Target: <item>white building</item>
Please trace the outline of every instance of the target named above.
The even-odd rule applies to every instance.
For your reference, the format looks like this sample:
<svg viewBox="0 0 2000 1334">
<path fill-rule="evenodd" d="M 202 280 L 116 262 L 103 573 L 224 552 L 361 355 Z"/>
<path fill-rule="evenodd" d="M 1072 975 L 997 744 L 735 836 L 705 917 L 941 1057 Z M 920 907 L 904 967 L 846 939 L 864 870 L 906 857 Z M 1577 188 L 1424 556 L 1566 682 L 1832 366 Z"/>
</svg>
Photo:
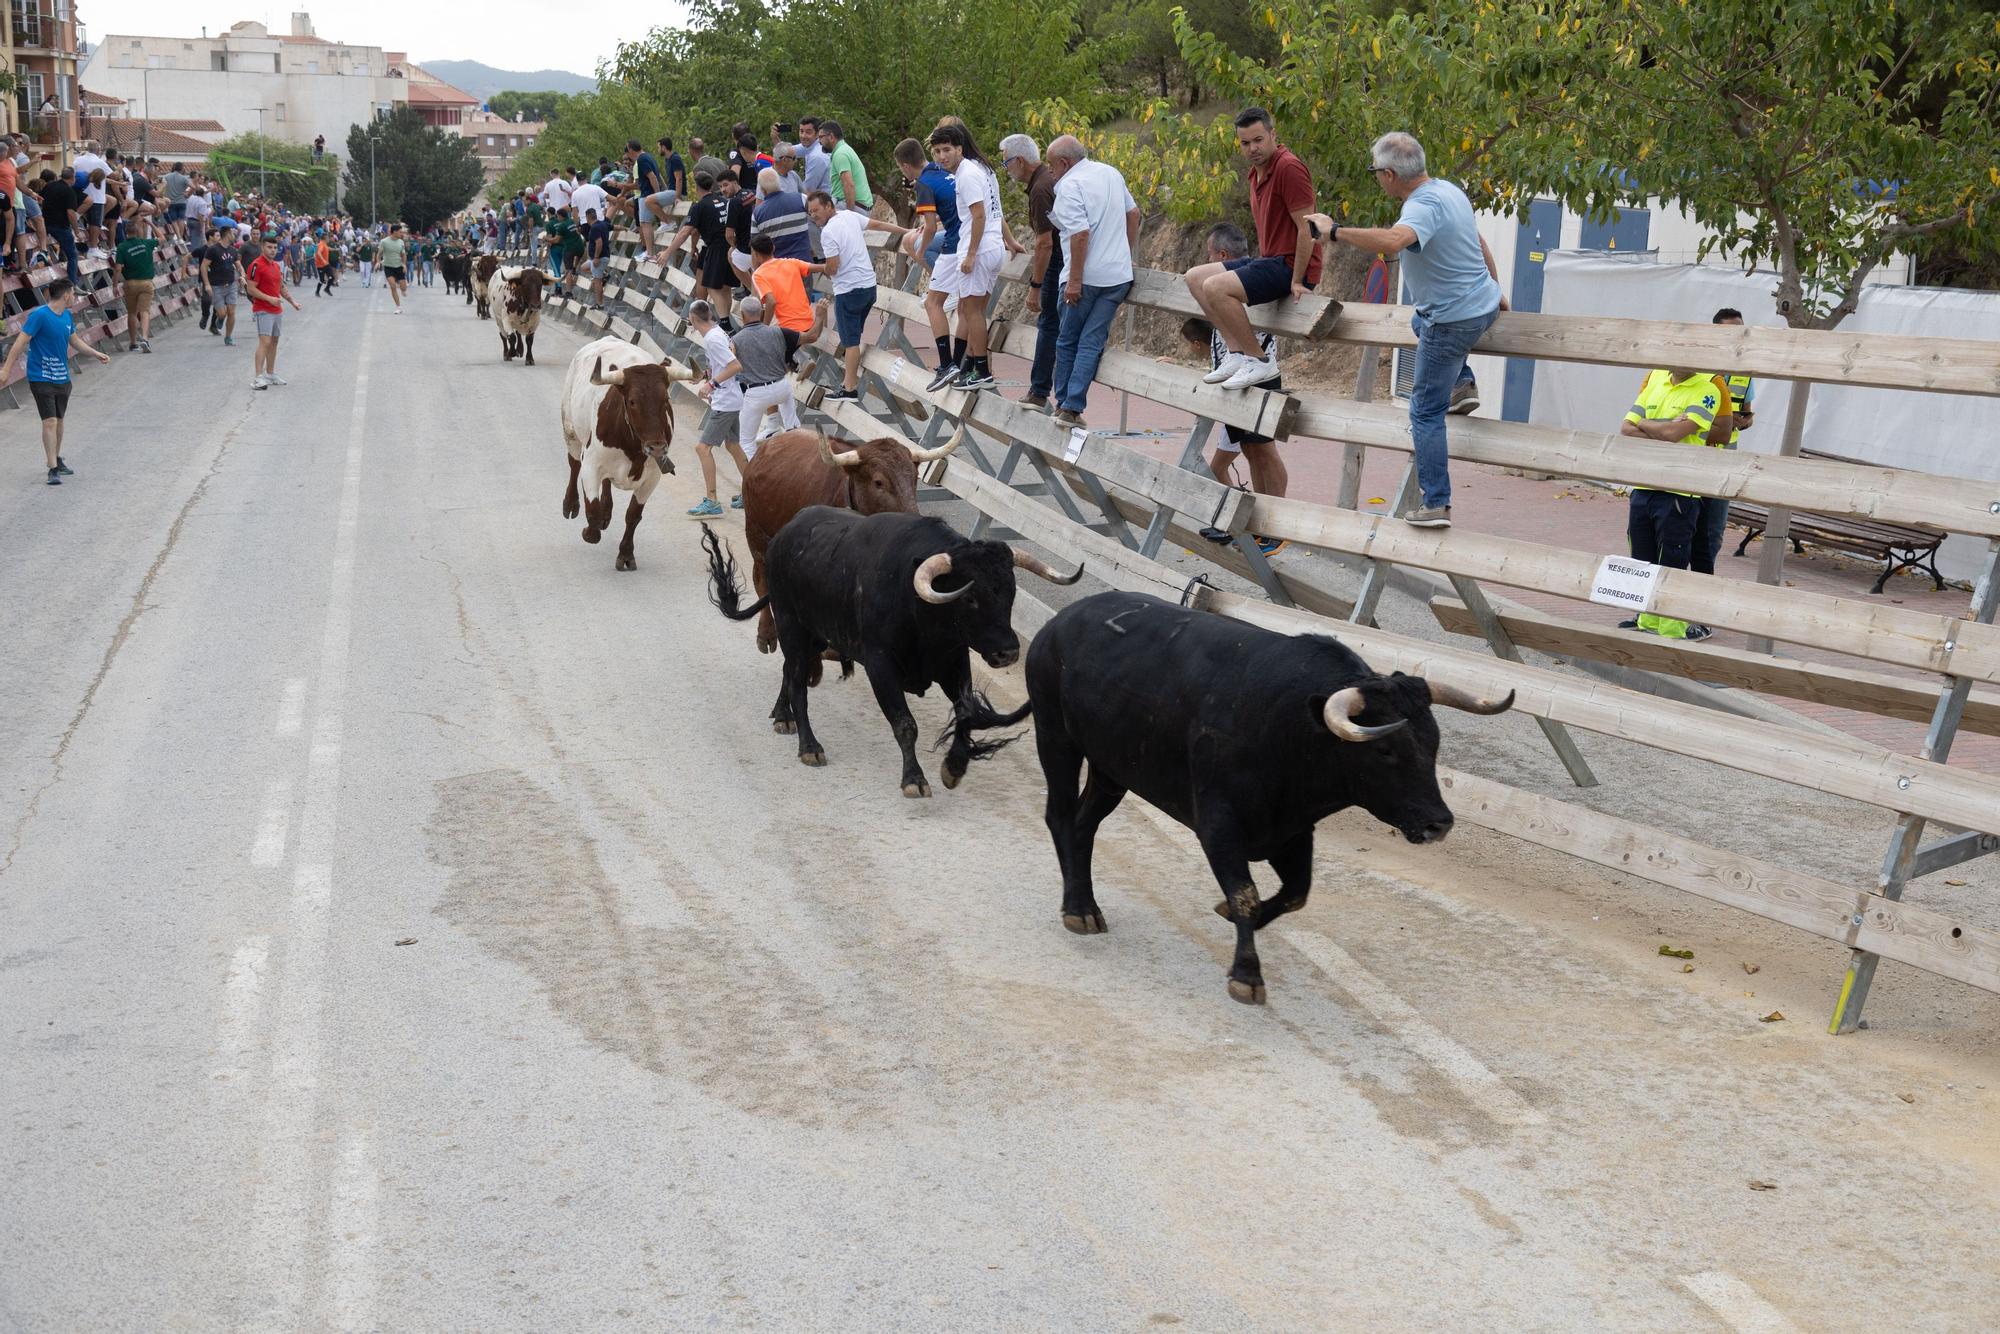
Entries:
<svg viewBox="0 0 2000 1334">
<path fill-rule="evenodd" d="M 84 87 L 125 101 L 128 116 L 170 119 L 210 119 L 221 122 L 228 136 L 260 129 L 272 138 L 307 144 L 324 135 L 328 152 L 344 155 L 349 128 L 410 100 L 410 82 L 380 47 L 332 42 L 315 35 L 309 13 L 294 12 L 289 33 L 274 35 L 256 21 L 237 22 L 219 36 L 191 38 L 112 34 L 101 38 L 80 74 Z"/>
</svg>

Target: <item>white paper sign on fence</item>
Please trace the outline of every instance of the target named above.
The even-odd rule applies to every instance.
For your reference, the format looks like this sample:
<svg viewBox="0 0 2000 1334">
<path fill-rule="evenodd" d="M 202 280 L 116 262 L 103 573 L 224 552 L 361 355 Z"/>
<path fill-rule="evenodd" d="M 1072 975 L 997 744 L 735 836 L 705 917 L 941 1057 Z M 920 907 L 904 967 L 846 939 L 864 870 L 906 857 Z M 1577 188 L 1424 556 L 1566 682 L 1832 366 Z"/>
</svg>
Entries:
<svg viewBox="0 0 2000 1334">
<path fill-rule="evenodd" d="M 1652 611 L 1661 567 L 1627 557 L 1607 556 L 1602 559 L 1593 579 L 1589 597 L 1592 602 L 1624 608 L 1634 613 Z"/>
<path fill-rule="evenodd" d="M 1088 437 L 1088 431 L 1080 426 L 1070 431 L 1064 457 L 1065 463 L 1075 464 L 1080 456 Z"/>
</svg>

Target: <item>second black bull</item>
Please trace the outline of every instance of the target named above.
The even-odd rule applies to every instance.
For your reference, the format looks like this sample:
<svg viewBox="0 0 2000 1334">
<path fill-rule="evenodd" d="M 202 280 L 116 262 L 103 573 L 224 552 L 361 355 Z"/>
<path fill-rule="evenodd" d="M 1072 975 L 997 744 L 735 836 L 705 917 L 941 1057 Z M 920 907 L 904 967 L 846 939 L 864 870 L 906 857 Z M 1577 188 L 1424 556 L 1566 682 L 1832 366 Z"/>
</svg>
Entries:
<svg viewBox="0 0 2000 1334">
<path fill-rule="evenodd" d="M 784 663 L 781 689 L 771 714 L 776 732 L 797 733 L 799 759 L 809 765 L 825 764 L 825 753 L 812 730 L 807 711 L 808 690 L 819 676 L 822 653 L 832 648 L 846 670 L 859 661 L 902 750 L 902 792 L 909 798 L 932 794 L 914 751 L 919 731 L 903 696 L 924 693 L 935 683 L 953 704 L 954 716 L 941 777 L 947 789 L 957 786 L 969 763 L 1005 743 L 975 742 L 974 731 L 1018 723 L 1028 709 L 1001 716 L 971 685 L 970 652 L 978 652 L 991 667 L 1008 667 L 1020 657 L 1020 642 L 1011 625 L 1017 568 L 1062 585 L 1075 583 L 1082 570 L 1063 578 L 1037 558 L 996 541 L 971 542 L 937 518 L 906 514 L 858 515 L 847 509 L 815 506 L 804 509 L 773 537 L 766 555 L 767 596 L 745 607 L 735 563 L 705 523 L 702 541 L 710 562 L 711 600 L 730 620 L 748 620 L 770 606 Z"/>
</svg>

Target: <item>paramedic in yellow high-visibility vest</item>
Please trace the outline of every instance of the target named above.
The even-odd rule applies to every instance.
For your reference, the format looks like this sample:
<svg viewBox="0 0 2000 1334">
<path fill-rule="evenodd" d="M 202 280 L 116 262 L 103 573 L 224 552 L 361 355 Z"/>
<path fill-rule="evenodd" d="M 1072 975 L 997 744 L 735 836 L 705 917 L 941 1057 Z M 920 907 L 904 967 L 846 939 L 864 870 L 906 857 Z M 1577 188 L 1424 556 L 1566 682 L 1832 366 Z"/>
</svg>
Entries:
<svg viewBox="0 0 2000 1334">
<path fill-rule="evenodd" d="M 1650 372 L 1622 425 L 1621 435 L 1700 447 L 1714 426 L 1723 391 L 1717 388 L 1712 374 L 1680 367 Z M 1693 493 L 1638 488 L 1629 493 L 1628 538 L 1633 558 L 1673 569 L 1688 569 L 1701 498 Z M 1620 624 L 1672 638 L 1702 640 L 1713 634 L 1708 626 L 1643 612 L 1637 617 Z"/>
<path fill-rule="evenodd" d="M 1727 394 L 1712 430 L 1706 436 L 1705 443 L 1712 447 L 1728 450 L 1736 449 L 1743 431 L 1753 424 L 1752 402 L 1754 383 L 1750 376 L 1741 373 L 1714 376 Z M 1728 497 L 1703 497 L 1691 550 L 1690 567 L 1695 572 L 1713 574 L 1727 526 L 1730 504 Z M 1712 324 L 1741 326 L 1744 318 L 1739 310 L 1726 307 L 1715 311 Z"/>
</svg>

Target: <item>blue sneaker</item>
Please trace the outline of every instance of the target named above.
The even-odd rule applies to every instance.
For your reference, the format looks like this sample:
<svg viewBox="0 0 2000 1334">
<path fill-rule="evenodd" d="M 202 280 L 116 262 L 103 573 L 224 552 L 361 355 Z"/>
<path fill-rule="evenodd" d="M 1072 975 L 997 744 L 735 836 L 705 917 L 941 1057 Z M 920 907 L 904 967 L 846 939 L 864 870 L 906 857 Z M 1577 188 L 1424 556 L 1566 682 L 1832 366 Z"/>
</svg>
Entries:
<svg viewBox="0 0 2000 1334">
<path fill-rule="evenodd" d="M 687 510 L 686 514 L 690 517 L 701 518 L 711 518 L 723 516 L 724 511 L 720 504 L 713 498 L 704 498 L 701 502 Z"/>
<path fill-rule="evenodd" d="M 740 510 L 743 508 L 743 497 L 739 494 L 732 497 L 730 504 L 731 509 Z"/>
</svg>

